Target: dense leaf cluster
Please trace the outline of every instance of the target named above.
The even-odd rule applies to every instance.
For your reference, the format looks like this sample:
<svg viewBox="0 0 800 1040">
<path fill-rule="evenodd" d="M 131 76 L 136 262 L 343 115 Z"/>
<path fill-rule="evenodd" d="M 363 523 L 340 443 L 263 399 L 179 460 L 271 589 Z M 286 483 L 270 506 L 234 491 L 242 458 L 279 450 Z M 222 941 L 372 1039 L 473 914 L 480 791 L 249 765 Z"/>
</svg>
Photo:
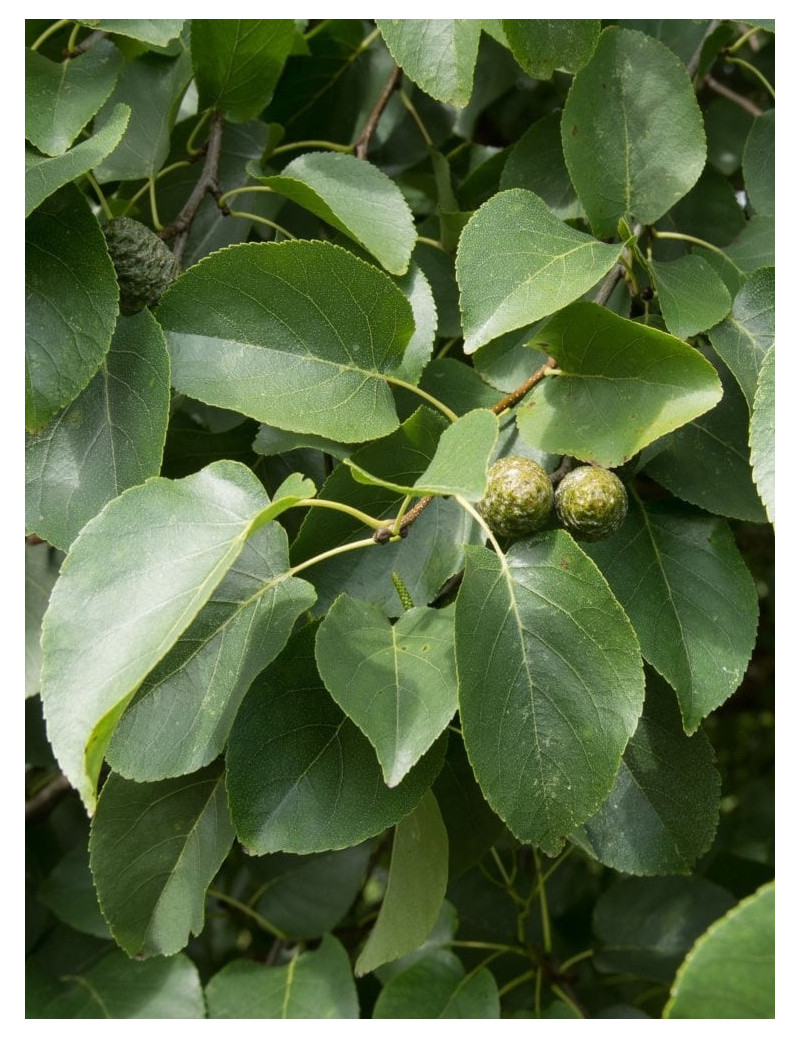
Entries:
<svg viewBox="0 0 800 1040">
<path fill-rule="evenodd" d="M 774 22 L 709 20 L 191 20 L 29 21 L 26 26 L 26 633 L 29 1017 L 235 1017 L 771 1017 L 774 873 L 771 813 L 771 524 L 774 520 Z M 545 508 L 533 531 L 486 523 L 487 473 L 508 456 L 535 462 Z M 605 479 L 613 515 L 580 527 L 579 478 Z"/>
</svg>

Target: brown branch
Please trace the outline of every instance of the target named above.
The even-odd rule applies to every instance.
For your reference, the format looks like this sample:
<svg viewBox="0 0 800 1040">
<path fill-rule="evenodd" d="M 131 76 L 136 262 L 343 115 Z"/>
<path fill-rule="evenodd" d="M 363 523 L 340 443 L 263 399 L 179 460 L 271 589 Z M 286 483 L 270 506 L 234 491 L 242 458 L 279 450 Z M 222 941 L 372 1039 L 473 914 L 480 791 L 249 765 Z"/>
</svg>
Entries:
<svg viewBox="0 0 800 1040">
<path fill-rule="evenodd" d="M 553 357 L 548 357 L 547 361 L 535 372 L 518 387 L 500 400 L 491 409 L 494 414 L 498 415 L 517 404 L 528 392 L 544 378 L 548 371 L 556 367 L 557 363 Z"/>
<path fill-rule="evenodd" d="M 358 159 L 366 159 L 369 143 L 385 107 L 399 80 L 400 70 L 395 62 L 390 76 L 383 90 L 371 112 L 355 145 L 355 154 Z"/>
<path fill-rule="evenodd" d="M 594 302 L 604 307 L 617 284 L 625 273 L 625 267 L 621 264 L 616 264 L 607 275 L 594 298 Z"/>
<path fill-rule="evenodd" d="M 569 456 L 564 456 L 560 464 L 555 470 L 548 474 L 550 480 L 554 487 L 574 468 L 576 460 Z"/>
<path fill-rule="evenodd" d="M 222 115 L 214 110 L 211 119 L 211 125 L 206 147 L 205 161 L 199 178 L 186 203 L 176 218 L 158 234 L 164 241 L 174 237 L 173 254 L 180 261 L 184 251 L 192 223 L 207 193 L 218 200 L 221 194 L 218 178 L 218 172 L 221 153 L 222 134 L 224 123 Z M 227 215 L 228 207 L 223 205 L 220 210 Z"/>
<path fill-rule="evenodd" d="M 756 117 L 760 116 L 762 112 L 761 108 L 747 98 L 739 94 L 724 84 L 716 80 L 709 74 L 705 79 L 704 84 L 717 94 L 730 100 L 741 107 L 743 110 Z"/>
<path fill-rule="evenodd" d="M 25 803 L 25 814 L 26 826 L 34 825 L 42 822 L 62 799 L 62 798 L 73 789 L 64 774 L 60 774 L 49 782 Z"/>
</svg>

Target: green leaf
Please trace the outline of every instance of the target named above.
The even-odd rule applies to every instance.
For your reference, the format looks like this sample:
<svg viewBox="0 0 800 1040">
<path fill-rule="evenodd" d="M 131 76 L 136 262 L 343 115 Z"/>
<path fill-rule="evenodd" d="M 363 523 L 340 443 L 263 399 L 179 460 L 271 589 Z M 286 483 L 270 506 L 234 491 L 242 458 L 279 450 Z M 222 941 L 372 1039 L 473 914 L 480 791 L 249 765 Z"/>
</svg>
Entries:
<svg viewBox="0 0 800 1040">
<path fill-rule="evenodd" d="M 26 148 L 25 159 L 25 217 L 29 216 L 46 199 L 60 188 L 95 167 L 117 147 L 124 133 L 131 115 L 131 108 L 124 104 L 117 104 L 111 112 L 102 129 L 98 129 L 93 136 L 60 155 L 53 157 L 44 157 Z"/>
<path fill-rule="evenodd" d="M 41 886 L 38 895 L 41 902 L 50 909 L 62 921 L 78 931 L 103 939 L 111 939 L 111 934 L 99 907 L 89 863 L 89 852 L 84 841 L 79 840 L 78 844 L 63 857 Z"/>
<path fill-rule="evenodd" d="M 352 445 L 344 444 L 310 434 L 298 434 L 265 425 L 261 425 L 253 442 L 253 450 L 259 454 L 270 457 L 280 455 L 301 448 L 307 448 L 328 454 L 335 458 L 340 460 L 348 456 L 352 450 Z"/>
<path fill-rule="evenodd" d="M 504 190 L 518 188 L 531 191 L 544 201 L 554 215 L 563 220 L 583 216 L 583 211 L 569 177 L 564 159 L 560 131 L 560 112 L 553 112 L 536 122 L 521 136 L 513 147 L 503 169 L 499 187 Z"/>
<path fill-rule="evenodd" d="M 118 320 L 109 351 L 89 385 L 39 433 L 26 436 L 26 528 L 66 551 L 82 527 L 107 503 L 126 489 L 159 474 L 169 415 L 170 393 L 169 359 L 163 334 L 148 310 Z"/>
<path fill-rule="evenodd" d="M 378 483 L 402 494 L 431 495 L 461 495 L 471 501 L 477 501 L 485 495 L 488 467 L 498 436 L 498 419 L 491 411 L 478 409 L 469 412 L 441 431 L 435 452 L 428 466 L 412 485 L 401 485 L 374 475 L 364 466 L 349 459 L 345 460 L 357 481 L 368 483 Z M 414 414 L 419 417 L 418 432 L 426 435 L 435 430 L 438 423 L 425 420 L 426 407 Z M 411 431 L 414 417 L 403 425 L 403 431 Z M 376 445 L 368 453 L 378 459 L 380 453 Z M 367 453 L 363 448 L 359 454 L 362 458 Z M 396 440 L 396 434 L 389 436 Z"/>
<path fill-rule="evenodd" d="M 722 322 L 709 331 L 709 338 L 714 349 L 735 376 L 752 411 L 758 377 L 764 357 L 775 342 L 775 271 L 773 267 L 757 269 L 747 280 L 735 297 L 731 314 Z"/>
<path fill-rule="evenodd" d="M 532 345 L 540 328 L 545 324 L 543 320 L 531 326 L 502 336 L 478 350 L 473 357 L 473 367 L 487 383 L 505 393 L 509 393 L 520 385 L 547 361 L 547 355 L 535 349 Z"/>
<path fill-rule="evenodd" d="M 473 215 L 462 234 L 456 264 L 456 274 L 460 288 L 465 352 L 469 354 L 502 334 L 527 325 L 566 306 L 596 284 L 611 268 L 619 257 L 620 245 L 605 245 L 590 236 L 571 228 L 554 216 L 543 201 L 531 192 L 519 188 L 496 194 Z"/>
<path fill-rule="evenodd" d="M 481 25 L 479 21 L 468 19 L 403 20 L 378 19 L 377 24 L 391 55 L 407 76 L 424 91 L 437 100 L 461 109 L 466 106 L 472 93 L 474 72 L 477 59 Z"/>
<path fill-rule="evenodd" d="M 304 580 L 289 576 L 287 533 L 279 524 L 268 524 L 250 537 L 238 557 L 198 615 L 168 653 L 144 681 L 117 726 L 108 749 L 108 759 L 114 769 L 130 779 L 145 781 L 189 773 L 211 762 L 223 748 L 240 705 L 252 681 L 282 650 L 298 617 L 312 606 L 316 597 L 313 588 Z"/>
<path fill-rule="evenodd" d="M 557 359 L 560 373 L 544 380 L 516 413 L 521 437 L 539 450 L 572 456 L 607 467 L 619 466 L 652 441 L 708 411 L 721 398 L 721 385 L 713 367 L 695 348 L 659 330 L 625 319 L 595 304 L 581 301 L 557 315 L 537 334 L 536 343 Z"/>
<path fill-rule="evenodd" d="M 116 322 L 119 292 L 115 272 L 106 249 L 104 236 L 85 199 L 73 185 L 51 199 L 26 221 L 26 387 L 25 424 L 28 431 L 36 431 L 45 426 L 59 410 L 76 398 L 98 370 L 109 349 Z"/>
<path fill-rule="evenodd" d="M 750 218 L 744 229 L 724 251 L 725 255 L 743 272 L 753 272 L 762 267 L 775 266 L 775 217 L 763 214 L 756 214 Z"/>
<path fill-rule="evenodd" d="M 651 445 L 654 456 L 645 463 L 646 472 L 678 497 L 713 513 L 760 523 L 764 523 L 764 510 L 753 482 L 747 434 L 749 423 L 749 410 L 738 384 L 722 363 L 717 361 L 716 367 L 723 387 L 723 399 L 710 411 Z"/>
<path fill-rule="evenodd" d="M 562 138 L 565 160 L 573 183 L 595 234 L 601 237 L 615 234 L 620 217 L 631 218 L 651 225 L 687 193 L 700 176 L 705 163 L 706 151 L 702 117 L 689 77 L 679 58 L 658 40 L 634 31 L 612 27 L 605 29 L 590 62 L 577 73 L 563 109 Z"/>
<path fill-rule="evenodd" d="M 205 1017 L 205 1008 L 199 974 L 193 962 L 183 954 L 170 958 L 139 962 L 130 960 L 121 950 L 114 950 L 93 964 L 62 976 L 60 981 L 35 978 L 26 1002 L 26 1018 L 95 1019 L 201 1019 Z"/>
<path fill-rule="evenodd" d="M 399 975 L 389 980 L 378 996 L 372 1017 L 376 1019 L 438 1019 L 442 1018 L 487 1019 L 500 1018 L 500 1003 L 496 981 L 488 968 L 482 968 L 468 975 L 460 961 L 453 955 L 441 956 L 444 951 L 424 957 Z"/>
<path fill-rule="evenodd" d="M 211 404 L 232 409 L 278 427 L 353 443 L 388 434 L 398 423 L 387 379 L 400 368 L 405 348 L 414 329 L 410 303 L 385 274 L 341 248 L 322 242 L 298 242 L 244 244 L 214 254 L 185 273 L 161 298 L 158 313 L 172 356 L 174 385 L 184 393 Z"/>
<path fill-rule="evenodd" d="M 73 543 L 53 592 L 43 624 L 42 698 L 48 723 L 48 736 L 64 772 L 91 812 L 104 751 L 120 715 L 140 684 L 196 616 L 241 551 L 254 520 L 269 502 L 259 480 L 241 463 L 222 461 L 178 482 L 157 478 L 123 493 L 87 524 Z"/>
<path fill-rule="evenodd" d="M 385 173 L 365 160 L 349 155 L 330 152 L 313 152 L 303 154 L 291 162 L 277 175 L 259 178 L 260 182 L 313 213 L 362 246 L 391 274 L 402 275 L 407 271 L 416 241 L 416 231 L 411 212 L 399 188 Z"/>
<path fill-rule="evenodd" d="M 293 19 L 193 19 L 191 25 L 191 46 L 192 62 L 199 95 L 199 109 L 215 108 L 230 122 L 244 122 L 258 116 L 270 100 L 284 64 L 292 49 L 296 31 Z"/>
<path fill-rule="evenodd" d="M 95 176 L 99 182 L 154 177 L 164 164 L 169 152 L 171 132 L 179 111 L 181 101 L 191 78 L 191 63 L 188 52 L 183 50 L 175 59 L 149 53 L 125 64 L 113 93 L 96 117 L 95 126 L 99 128 L 113 119 L 113 110 L 121 103 L 130 108 L 131 116 L 123 138 L 116 149 L 95 166 Z"/>
<path fill-rule="evenodd" d="M 731 309 L 731 296 L 724 282 L 699 255 L 688 255 L 669 262 L 652 262 L 651 267 L 663 318 L 669 332 L 678 338 L 687 340 L 698 333 L 707 330 L 724 318 Z"/>
<path fill-rule="evenodd" d="M 221 762 L 191 776 L 140 785 L 111 773 L 103 786 L 92 825 L 90 844 L 91 866 L 100 905 L 117 943 L 131 956 L 173 955 L 186 945 L 191 934 L 198 935 L 204 926 L 205 891 L 230 850 L 234 835 L 228 818 Z"/>
<path fill-rule="evenodd" d="M 775 369 L 774 346 L 767 353 L 763 361 L 753 402 L 753 412 L 749 439 L 752 465 L 755 482 L 760 496 L 766 508 L 770 521 L 774 523 L 775 515 L 775 491 L 774 486 L 775 454 Z"/>
<path fill-rule="evenodd" d="M 556 531 L 517 543 L 504 559 L 482 547 L 467 546 L 465 574 L 456 604 L 456 654 L 459 682 L 460 715 L 466 749 L 485 798 L 521 841 L 537 845 L 550 855 L 560 850 L 563 837 L 597 810 L 612 787 L 626 745 L 636 726 L 645 694 L 639 647 L 631 626 L 600 573 L 565 532 Z"/>
<path fill-rule="evenodd" d="M 407 273 L 395 281 L 410 303 L 414 317 L 415 330 L 405 350 L 403 360 L 397 371 L 397 376 L 406 382 L 417 385 L 429 366 L 437 329 L 437 309 L 430 283 L 419 265 L 412 261 Z"/>
<path fill-rule="evenodd" d="M 724 521 L 702 515 L 672 502 L 642 503 L 635 497 L 623 526 L 609 540 L 587 545 L 587 551 L 598 565 L 635 628 L 645 658 L 676 690 L 686 733 L 695 732 L 703 718 L 722 703 L 739 687 L 755 641 L 758 606 L 753 580 Z"/>
<path fill-rule="evenodd" d="M 476 782 L 461 737 L 451 731 L 449 735 L 447 755 L 442 770 L 436 779 L 433 788 L 448 834 L 449 844 L 448 868 L 451 881 L 459 876 L 482 856 L 497 840 L 505 829 L 503 823 L 490 808 Z"/>
<path fill-rule="evenodd" d="M 434 358 L 426 368 L 419 384 L 420 388 L 431 394 L 457 414 L 462 415 L 476 409 L 491 409 L 497 402 L 499 396 L 484 380 L 472 366 L 448 357 Z M 419 397 L 399 387 L 395 395 L 399 414 L 412 413 L 419 406 Z"/>
<path fill-rule="evenodd" d="M 710 29 L 709 23 L 701 19 L 670 19 L 621 19 L 618 24 L 625 28 L 636 30 L 658 39 L 673 51 L 687 66 L 698 51 Z"/>
<path fill-rule="evenodd" d="M 672 691 L 659 677 L 650 675 L 648 679 L 644 712 L 626 750 L 611 793 L 599 811 L 590 819 L 572 839 L 607 866 L 622 873 L 638 875 L 665 874 L 688 874 L 699 857 L 708 850 L 716 831 L 719 811 L 720 778 L 714 766 L 714 752 L 705 734 L 699 732 L 688 738 L 683 731 L 680 714 Z"/>
<path fill-rule="evenodd" d="M 359 976 L 414 950 L 428 937 L 436 922 L 442 906 L 447 886 L 447 863 L 448 853 L 447 834 L 434 795 L 428 790 L 415 809 L 396 825 L 386 892 L 376 922 L 356 962 L 355 973 Z"/>
<path fill-rule="evenodd" d="M 343 946 L 332 935 L 325 935 L 319 949 L 294 955 L 288 964 L 278 967 L 267 967 L 250 960 L 234 960 L 210 979 L 206 989 L 209 1017 L 213 1019 L 228 1018 L 322 1019 L 359 1017 L 358 996 L 348 956 Z"/>
<path fill-rule="evenodd" d="M 589 61 L 597 45 L 600 34 L 600 19 L 564 19 L 560 20 L 504 19 L 501 24 L 511 50 L 523 70 L 534 79 L 545 80 L 551 79 L 556 68 L 575 73 Z"/>
<path fill-rule="evenodd" d="M 595 904 L 593 925 L 600 947 L 595 958 L 595 965 L 603 972 L 621 972 L 664 984 L 671 983 L 676 969 L 694 941 L 710 923 L 731 907 L 733 900 L 729 893 L 701 877 L 636 878 L 621 880 L 603 893 Z"/>
<path fill-rule="evenodd" d="M 316 855 L 303 856 L 281 853 L 254 858 L 247 865 L 257 888 L 247 903 L 286 936 L 293 939 L 308 939 L 317 937 L 337 926 L 353 904 L 363 884 L 373 846 L 367 842 L 353 847 Z"/>
<path fill-rule="evenodd" d="M 726 178 L 735 173 L 741 166 L 744 145 L 753 123 L 753 115 L 747 112 L 734 102 L 726 98 L 719 97 L 713 99 L 704 111 L 705 126 L 708 142 L 708 162 Z"/>
<path fill-rule="evenodd" d="M 344 595 L 336 600 L 317 631 L 315 653 L 320 675 L 337 704 L 367 737 L 375 749 L 387 786 L 395 787 L 437 739 L 456 712 L 458 699 L 453 644 L 453 609 L 437 610 L 422 606 L 406 611 L 393 626 L 379 607 Z"/>
<path fill-rule="evenodd" d="M 25 698 L 29 697 L 39 692 L 42 655 L 40 645 L 42 619 L 47 608 L 52 589 L 58 576 L 63 555 L 46 544 L 30 545 L 26 543 L 25 548 Z"/>
<path fill-rule="evenodd" d="M 154 20 L 143 20 L 108 19 L 104 20 L 81 20 L 79 23 L 94 30 L 99 30 L 135 39 L 156 46 L 164 46 L 179 35 L 184 24 L 183 20 L 158 19 Z"/>
<path fill-rule="evenodd" d="M 239 840 L 255 855 L 279 851 L 302 853 L 321 852 L 356 844 L 388 828 L 412 809 L 440 769 L 445 744 L 437 744 L 397 787 L 390 789 L 384 784 L 374 750 L 364 736 L 331 699 L 316 671 L 313 648 L 316 626 L 308 626 L 293 636 L 280 656 L 255 680 L 235 720 L 227 749 L 227 782 L 230 810 Z"/>
<path fill-rule="evenodd" d="M 699 938 L 679 969 L 663 1014 L 663 1018 L 770 1019 L 775 1018 L 775 885 L 772 881 L 741 902 L 716 922 Z"/>
<path fill-rule="evenodd" d="M 736 197 L 733 183 L 711 166 L 706 166 L 700 178 L 690 192 L 671 209 L 664 221 L 672 221 L 676 230 L 698 237 L 714 245 L 727 246 L 746 226 L 746 216 Z M 701 257 L 709 263 L 709 251 L 701 250 Z"/>
<path fill-rule="evenodd" d="M 75 58 L 59 62 L 50 61 L 38 52 L 25 50 L 25 137 L 40 151 L 51 156 L 62 155 L 111 94 L 124 60 L 111 41 L 99 40 L 89 51 Z"/>
<path fill-rule="evenodd" d="M 761 114 L 753 124 L 745 144 L 742 162 L 745 186 L 749 202 L 757 214 L 775 215 L 775 111 L 772 109 Z"/>
</svg>

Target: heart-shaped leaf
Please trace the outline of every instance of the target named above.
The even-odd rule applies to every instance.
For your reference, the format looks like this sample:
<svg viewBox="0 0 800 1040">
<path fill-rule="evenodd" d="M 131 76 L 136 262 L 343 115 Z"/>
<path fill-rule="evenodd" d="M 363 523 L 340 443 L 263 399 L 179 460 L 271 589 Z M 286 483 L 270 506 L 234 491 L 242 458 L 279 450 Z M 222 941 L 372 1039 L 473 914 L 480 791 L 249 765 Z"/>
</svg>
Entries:
<svg viewBox="0 0 800 1040">
<path fill-rule="evenodd" d="M 227 811 L 221 764 L 216 764 L 194 775 L 140 785 L 112 774 L 104 784 L 92 826 L 90 843 L 91 867 L 100 904 L 116 941 L 130 956 L 173 955 L 185 946 L 191 934 L 197 935 L 203 930 L 206 890 L 227 855 L 234 837 Z"/>
<path fill-rule="evenodd" d="M 256 517 L 269 503 L 261 484 L 248 468 L 238 463 L 222 460 L 183 480 L 155 479 L 129 490 L 108 504 L 81 532 L 71 546 L 42 625 L 42 698 L 48 725 L 48 735 L 62 769 L 91 812 L 94 808 L 96 784 L 106 747 L 118 719 L 143 679 L 168 651 L 204 605 L 240 553 Z"/>
<path fill-rule="evenodd" d="M 456 604 L 456 653 L 459 681 L 460 716 L 466 749 L 486 800 L 522 841 L 537 845 L 550 855 L 558 851 L 565 836 L 597 810 L 612 787 L 626 745 L 636 726 L 645 694 L 640 650 L 629 622 L 598 570 L 565 532 L 556 531 L 517 543 L 504 559 L 484 547 L 466 546 L 466 568 Z"/>
<path fill-rule="evenodd" d="M 393 626 L 379 607 L 342 594 L 332 606 L 317 633 L 315 652 L 320 674 L 334 700 L 367 737 L 376 750 L 387 786 L 395 787 L 444 730 L 457 708 L 458 697 L 453 648 L 453 608 L 438 610 L 422 606 L 406 611 Z"/>
<path fill-rule="evenodd" d="M 411 212 L 399 188 L 385 173 L 368 162 L 349 155 L 330 152 L 305 153 L 291 162 L 277 175 L 259 178 L 260 182 L 312 212 L 362 246 L 392 274 L 402 275 L 407 271 L 416 240 L 416 231 Z"/>
<path fill-rule="evenodd" d="M 552 354 L 558 362 L 558 374 L 546 378 L 516 412 L 521 437 L 535 448 L 558 454 L 566 454 L 607 467 L 619 466 L 652 441 L 711 409 L 723 394 L 714 368 L 696 349 L 670 335 L 619 316 L 595 304 L 579 301 L 549 321 L 536 337 L 536 345 Z"/>
<path fill-rule="evenodd" d="M 273 426 L 347 442 L 365 441 L 386 434 L 399 425 L 387 379 L 399 368 L 414 325 L 410 304 L 388 276 L 341 248 L 324 242 L 246 243 L 215 253 L 186 272 L 163 296 L 157 311 L 172 355 L 174 385 L 180 390 L 207 403 L 236 410 Z"/>
<path fill-rule="evenodd" d="M 617 261 L 621 246 L 605 244 L 567 225 L 557 218 L 536 194 L 522 189 L 510 189 L 496 194 L 474 214 L 462 233 L 456 263 L 456 274 L 460 290 L 465 352 L 471 353 L 504 333 L 523 327 L 566 306 L 595 285 Z"/>
</svg>

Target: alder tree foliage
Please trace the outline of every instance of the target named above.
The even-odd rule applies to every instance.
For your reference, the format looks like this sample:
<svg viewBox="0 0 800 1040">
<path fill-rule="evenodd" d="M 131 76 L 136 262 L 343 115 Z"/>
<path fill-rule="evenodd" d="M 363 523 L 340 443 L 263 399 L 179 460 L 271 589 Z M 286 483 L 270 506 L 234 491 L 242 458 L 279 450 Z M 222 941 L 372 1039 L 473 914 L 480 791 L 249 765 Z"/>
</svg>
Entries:
<svg viewBox="0 0 800 1040">
<path fill-rule="evenodd" d="M 773 1017 L 772 665 L 774 474 L 774 22 L 725 20 L 198 20 L 26 22 L 26 770 L 28 1017 L 221 1018 Z M 583 507 L 571 484 L 536 530 L 516 538 L 493 532 L 481 510 L 491 464 L 508 456 L 538 462 L 554 489 L 580 466 L 613 472 L 614 524 L 574 536 L 560 519 Z"/>
</svg>

